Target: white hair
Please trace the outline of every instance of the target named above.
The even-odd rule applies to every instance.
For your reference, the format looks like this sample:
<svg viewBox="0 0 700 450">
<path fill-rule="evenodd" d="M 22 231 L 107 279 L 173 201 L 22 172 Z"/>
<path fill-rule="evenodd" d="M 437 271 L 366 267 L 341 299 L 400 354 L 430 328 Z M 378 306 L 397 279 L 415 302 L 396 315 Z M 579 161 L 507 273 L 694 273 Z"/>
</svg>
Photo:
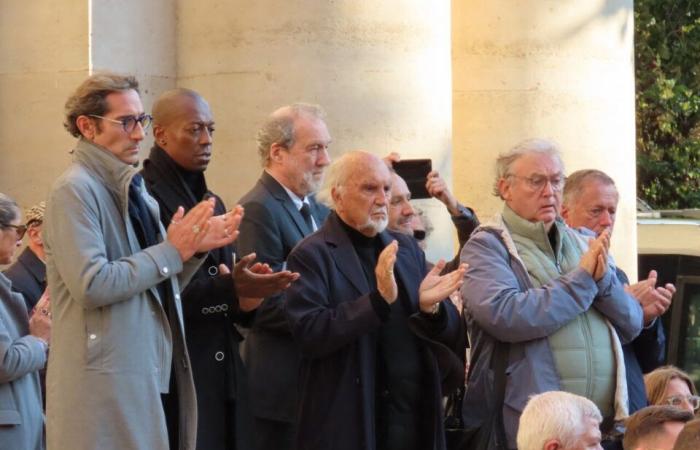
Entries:
<svg viewBox="0 0 700 450">
<path fill-rule="evenodd" d="M 345 153 L 331 163 L 326 170 L 324 176 L 322 185 L 316 195 L 316 199 L 330 208 L 335 210 L 335 203 L 332 194 L 333 189 L 342 190 L 347 183 L 349 178 L 353 173 L 354 166 L 358 164 L 359 160 L 371 155 L 363 151 L 357 150 Z"/>
<path fill-rule="evenodd" d="M 584 418 L 591 418 L 600 423 L 602 420 L 602 416 L 597 406 L 587 398 L 561 391 L 551 391 L 542 394 L 531 396 L 520 418 L 519 427 L 517 435 L 517 446 L 519 450 L 542 450 L 548 440 L 557 439 L 561 444 L 563 448 L 575 448 L 577 442 L 585 431 L 584 424 Z"/>
<path fill-rule="evenodd" d="M 558 162 L 563 172 L 564 166 L 558 145 L 554 142 L 549 140 L 536 138 L 527 139 L 519 143 L 508 151 L 499 155 L 496 161 L 496 175 L 493 187 L 493 195 L 500 197 L 499 183 L 502 178 L 506 178 L 510 173 L 511 166 L 517 159 L 528 154 L 537 153 L 549 155 Z"/>
</svg>

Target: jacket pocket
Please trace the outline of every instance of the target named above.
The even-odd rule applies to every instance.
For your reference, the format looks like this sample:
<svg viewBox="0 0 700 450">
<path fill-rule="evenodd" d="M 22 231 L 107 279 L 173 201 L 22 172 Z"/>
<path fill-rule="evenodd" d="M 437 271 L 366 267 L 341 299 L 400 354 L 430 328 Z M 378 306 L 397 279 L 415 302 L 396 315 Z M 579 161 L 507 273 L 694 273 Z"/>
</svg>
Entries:
<svg viewBox="0 0 700 450">
<path fill-rule="evenodd" d="M 104 307 L 89 310 L 85 310 L 86 336 L 85 334 L 86 344 L 86 364 L 88 368 L 98 369 L 103 367 L 103 336 L 104 332 L 103 319 Z"/>
<path fill-rule="evenodd" d="M 17 425 L 21 424 L 20 415 L 18 411 L 12 387 L 12 382 L 0 384 L 0 425 Z"/>
</svg>

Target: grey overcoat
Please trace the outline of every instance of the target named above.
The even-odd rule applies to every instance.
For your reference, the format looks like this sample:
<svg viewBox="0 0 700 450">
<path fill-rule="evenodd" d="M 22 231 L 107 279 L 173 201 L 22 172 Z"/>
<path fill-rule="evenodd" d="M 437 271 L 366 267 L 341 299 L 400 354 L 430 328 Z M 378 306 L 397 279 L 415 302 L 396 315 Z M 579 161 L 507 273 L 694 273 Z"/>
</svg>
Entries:
<svg viewBox="0 0 700 450">
<path fill-rule="evenodd" d="M 0 450 L 40 450 L 44 448 L 43 429 L 44 421 L 38 371 L 46 364 L 46 347 L 37 337 L 29 335 L 29 329 L 27 311 L 22 295 L 11 291 L 11 281 L 0 273 Z"/>
<path fill-rule="evenodd" d="M 168 392 L 172 366 L 177 384 L 180 403 L 179 431 L 180 449 L 194 449 L 196 436 L 196 401 L 184 336 L 179 291 L 202 261 L 194 258 L 183 265 L 176 249 L 164 239 L 165 231 L 160 227 L 160 243 L 142 250 L 128 214 L 128 188 L 136 170 L 119 160 L 107 150 L 80 139 L 74 151 L 74 162 L 56 181 L 49 195 L 44 226 L 44 240 L 47 252 L 47 279 L 51 296 L 53 316 L 52 340 L 47 373 L 47 444 L 49 449 L 62 450 L 120 449 L 167 450 L 169 445 L 160 393 Z M 147 193 L 141 180 L 139 188 L 156 222 L 160 225 L 158 205 Z M 161 298 L 156 285 L 166 280 L 173 295 Z M 170 313 L 170 323 L 164 309 L 164 302 Z"/>
</svg>

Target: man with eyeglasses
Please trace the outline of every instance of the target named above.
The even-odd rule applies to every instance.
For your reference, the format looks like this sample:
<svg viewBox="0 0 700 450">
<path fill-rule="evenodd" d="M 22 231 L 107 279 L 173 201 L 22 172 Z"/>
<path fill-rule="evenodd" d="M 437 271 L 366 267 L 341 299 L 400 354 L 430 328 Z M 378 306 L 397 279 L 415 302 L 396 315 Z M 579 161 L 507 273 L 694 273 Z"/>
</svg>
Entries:
<svg viewBox="0 0 700 450">
<path fill-rule="evenodd" d="M 627 291 L 639 301 L 644 313 L 644 329 L 634 341 L 623 346 L 625 360 L 630 414 L 648 405 L 644 383 L 643 374 L 650 372 L 664 363 L 666 339 L 661 321 L 656 319 L 670 307 L 672 297 L 676 290 L 672 284 L 657 286 L 657 273 L 653 270 L 646 280 L 630 285 L 628 277 L 621 269 L 617 268 L 616 275 L 626 287 Z M 608 175 L 598 170 L 588 169 L 574 172 L 567 179 L 563 194 L 562 217 L 571 228 L 585 228 L 599 235 L 607 229 L 611 234 L 614 227 L 619 196 L 615 183 Z"/>
<path fill-rule="evenodd" d="M 17 259 L 4 273 L 12 282 L 12 289 L 23 295 L 27 308 L 30 313 L 46 289 L 46 270 L 45 263 L 46 257 L 41 233 L 45 208 L 45 202 L 42 201 L 28 209 L 25 213 L 25 223 L 17 233 L 23 236 L 25 232 L 28 237 L 27 246 L 22 252 Z"/>
<path fill-rule="evenodd" d="M 275 273 L 254 273 L 250 270 L 263 268 L 260 264 L 249 267 L 255 255 L 246 255 L 234 266 L 234 245 L 227 245 L 209 253 L 205 261 L 182 293 L 183 312 L 187 342 L 197 396 L 198 416 L 197 450 L 252 450 L 254 437 L 245 370 L 238 351 L 239 344 L 243 339 L 236 328 L 236 324 L 248 326 L 263 297 L 277 294 L 296 278 L 288 270 Z M 162 221 L 166 227 L 181 204 L 188 210 L 205 198 L 215 198 L 215 214 L 222 214 L 227 211 L 221 199 L 208 188 L 204 174 L 210 162 L 215 124 L 209 104 L 196 91 L 180 88 L 162 93 L 153 106 L 153 123 L 155 142 L 142 171 L 149 192 L 159 202 Z"/>
<path fill-rule="evenodd" d="M 240 212 L 213 217 L 214 201 L 202 201 L 186 213 L 179 207 L 166 231 L 160 222 L 157 202 L 147 194 L 142 178 L 133 167 L 139 162 L 139 145 L 151 120 L 144 112 L 135 77 L 100 72 L 86 79 L 66 102 L 65 128 L 79 140 L 73 152 L 73 163 L 54 183 L 47 202 L 44 241 L 47 257 L 47 276 L 54 320 L 47 378 L 47 443 L 49 449 L 105 449 L 194 450 L 197 418 L 194 387 L 184 335 L 180 291 L 202 262 L 203 253 L 230 243 L 236 237 Z M 174 412 L 163 405 L 177 404 Z"/>
<path fill-rule="evenodd" d="M 494 193 L 504 201 L 503 211 L 494 220 L 479 227 L 464 247 L 461 261 L 470 264 L 461 290 L 473 354 L 464 402 L 464 423 L 490 423 L 493 418 L 502 423 L 508 448 L 515 449 L 519 418 L 530 396 L 548 391 L 561 390 L 588 398 L 600 409 L 604 419 L 603 432 L 607 431 L 613 421 L 627 417 L 627 403 L 621 342 L 628 342 L 638 335 L 644 323 L 640 304 L 625 292 L 608 257 L 609 232 L 605 231 L 597 238 L 583 235 L 570 228 L 558 217 L 564 180 L 564 167 L 557 147 L 549 141 L 534 139 L 522 142 L 498 158 Z"/>
</svg>

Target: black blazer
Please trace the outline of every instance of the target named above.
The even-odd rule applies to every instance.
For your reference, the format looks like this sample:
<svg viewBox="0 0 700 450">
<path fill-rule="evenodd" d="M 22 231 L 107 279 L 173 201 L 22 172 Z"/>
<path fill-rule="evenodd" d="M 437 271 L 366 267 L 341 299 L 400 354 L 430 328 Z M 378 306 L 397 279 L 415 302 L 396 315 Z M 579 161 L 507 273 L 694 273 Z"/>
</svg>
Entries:
<svg viewBox="0 0 700 450">
<path fill-rule="evenodd" d="M 299 343 L 302 355 L 300 379 L 301 394 L 297 448 L 307 450 L 375 450 L 375 418 L 376 334 L 382 322 L 380 314 L 375 307 L 362 267 L 351 242 L 338 217 L 332 213 L 321 229 L 301 242 L 289 257 L 289 268 L 300 273 L 302 277 L 287 290 L 287 312 L 294 337 Z M 394 271 L 409 298 L 396 300 L 410 304 L 412 330 L 420 339 L 426 374 L 424 388 L 432 400 L 420 414 L 428 423 L 433 439 L 431 450 L 443 450 L 445 446 L 441 407 L 442 393 L 458 387 L 463 381 L 464 367 L 457 355 L 463 331 L 457 310 L 449 300 L 442 301 L 438 316 L 429 318 L 418 312 L 418 288 L 427 271 L 425 257 L 413 238 L 385 230 L 379 236 L 385 246 L 396 238 L 399 245 Z"/>
<path fill-rule="evenodd" d="M 282 295 L 265 299 L 257 311 L 253 326 L 244 343 L 246 363 L 249 375 L 253 413 L 257 417 L 293 423 L 296 417 L 297 389 L 299 362 L 298 350 L 293 342 L 284 312 Z M 257 184 L 238 201 L 246 209 L 236 244 L 241 256 L 255 251 L 258 260 L 269 264 L 276 271 L 282 269 L 290 252 L 301 239 L 313 231 L 307 225 L 303 217 L 281 184 L 264 171 Z M 309 201 L 312 216 L 319 228 L 322 224 L 329 210 L 310 196 Z"/>
<path fill-rule="evenodd" d="M 204 262 L 181 294 L 186 337 L 197 396 L 198 412 L 197 450 L 230 449 L 244 450 L 253 448 L 252 418 L 249 407 L 245 369 L 239 354 L 238 345 L 242 338 L 236 329 L 234 323 L 248 324 L 253 315 L 239 310 L 235 288 L 231 275 L 218 275 L 218 267 L 222 262 L 231 268 L 234 247 L 230 245 L 210 251 Z M 141 171 L 148 191 L 159 203 L 161 219 L 166 229 L 178 207 L 183 206 L 187 211 L 202 200 L 195 197 L 178 172 L 174 162 L 163 150 L 156 146 L 152 150 Z M 227 210 L 220 198 L 208 190 L 203 198 L 214 197 L 216 201 L 214 215 L 224 214 Z M 235 413 L 227 405 L 235 401 Z"/>
<path fill-rule="evenodd" d="M 36 304 L 46 288 L 46 269 L 45 265 L 34 253 L 31 249 L 26 247 L 16 260 L 4 273 L 7 278 L 11 280 L 12 284 L 12 290 L 23 295 L 29 314 Z"/>
</svg>

